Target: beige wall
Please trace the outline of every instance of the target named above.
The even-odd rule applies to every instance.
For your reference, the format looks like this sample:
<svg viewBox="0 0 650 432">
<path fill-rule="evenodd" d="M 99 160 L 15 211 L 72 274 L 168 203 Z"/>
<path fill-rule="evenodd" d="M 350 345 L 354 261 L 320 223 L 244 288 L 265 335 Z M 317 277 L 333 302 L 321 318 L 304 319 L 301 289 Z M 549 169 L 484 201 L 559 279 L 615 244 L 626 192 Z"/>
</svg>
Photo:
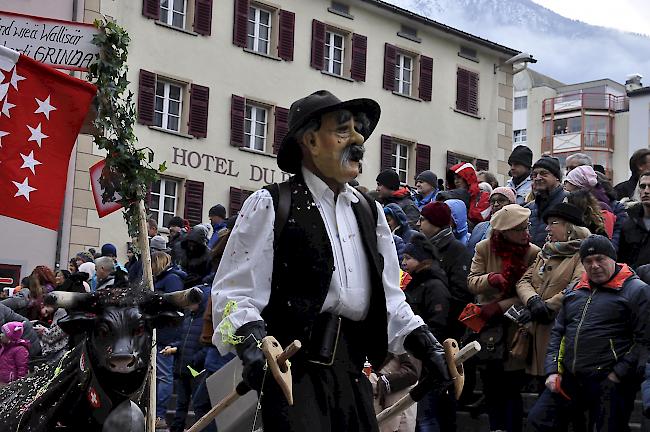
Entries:
<svg viewBox="0 0 650 432">
<path fill-rule="evenodd" d="M 614 126 L 614 132 L 615 136 L 613 157 L 612 161 L 613 171 L 613 180 L 615 184 L 628 179 L 630 174 L 629 169 L 629 156 L 628 151 L 630 140 L 630 133 L 629 129 L 630 125 L 630 112 L 622 112 L 615 115 Z"/>
</svg>

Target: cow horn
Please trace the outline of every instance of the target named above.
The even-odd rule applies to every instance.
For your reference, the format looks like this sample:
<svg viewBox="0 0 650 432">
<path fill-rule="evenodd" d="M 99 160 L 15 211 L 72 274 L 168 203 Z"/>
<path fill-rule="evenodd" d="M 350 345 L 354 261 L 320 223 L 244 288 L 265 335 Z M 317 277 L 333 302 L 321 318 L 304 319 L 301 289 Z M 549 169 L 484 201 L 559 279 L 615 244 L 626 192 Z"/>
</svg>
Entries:
<svg viewBox="0 0 650 432">
<path fill-rule="evenodd" d="M 203 296 L 203 292 L 200 288 L 194 287 L 188 289 L 171 293 L 163 294 L 162 297 L 168 302 L 180 308 L 184 308 L 189 306 L 193 304 L 199 304 L 201 301 Z"/>
<path fill-rule="evenodd" d="M 45 300 L 45 304 L 47 304 L 66 309 L 74 309 L 79 306 L 86 303 L 93 295 L 89 293 L 84 293 L 61 291 L 53 291 L 47 295 Z"/>
</svg>

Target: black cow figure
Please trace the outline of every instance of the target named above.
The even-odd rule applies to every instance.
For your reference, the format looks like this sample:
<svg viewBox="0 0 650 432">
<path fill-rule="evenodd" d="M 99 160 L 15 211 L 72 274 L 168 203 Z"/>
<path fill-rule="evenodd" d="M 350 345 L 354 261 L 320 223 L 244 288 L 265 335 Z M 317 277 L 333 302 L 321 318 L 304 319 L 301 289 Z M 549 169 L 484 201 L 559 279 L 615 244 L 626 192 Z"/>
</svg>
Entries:
<svg viewBox="0 0 650 432">
<path fill-rule="evenodd" d="M 68 334 L 86 336 L 75 348 L 67 352 L 58 363 L 37 368 L 34 372 L 22 379 L 14 382 L 0 390 L 0 431 L 23 432 L 80 431 L 127 432 L 145 430 L 143 413 L 137 405 L 143 393 L 150 362 L 153 328 L 181 323 L 183 316 L 181 310 L 190 304 L 201 302 L 202 293 L 200 289 L 194 288 L 169 294 L 154 293 L 142 286 L 129 286 L 122 277 L 116 285 L 93 293 L 52 292 L 47 300 L 66 309 L 69 316 L 59 321 L 59 326 Z"/>
</svg>

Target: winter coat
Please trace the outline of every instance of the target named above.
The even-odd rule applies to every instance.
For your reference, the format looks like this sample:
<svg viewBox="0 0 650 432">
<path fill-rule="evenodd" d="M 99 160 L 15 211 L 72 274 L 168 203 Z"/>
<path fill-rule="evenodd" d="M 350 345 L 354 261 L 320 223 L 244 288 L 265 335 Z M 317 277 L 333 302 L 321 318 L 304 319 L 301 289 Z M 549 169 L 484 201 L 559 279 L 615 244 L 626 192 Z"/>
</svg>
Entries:
<svg viewBox="0 0 650 432">
<path fill-rule="evenodd" d="M 435 189 L 427 195 L 423 197 L 418 193 L 415 197 L 415 203 L 419 210 L 421 211 L 422 208 L 427 204 L 431 202 L 435 202 L 438 194 L 438 189 Z"/>
<path fill-rule="evenodd" d="M 523 206 L 526 204 L 526 199 L 528 195 L 532 189 L 532 180 L 528 176 L 524 180 L 517 185 L 515 185 L 513 177 L 507 182 L 506 186 L 511 188 L 515 191 L 516 197 L 516 204 Z"/>
<path fill-rule="evenodd" d="M 571 282 L 578 280 L 584 272 L 578 251 L 572 256 L 556 256 L 545 259 L 540 251 L 535 261 L 529 268 L 516 285 L 517 294 L 524 306 L 532 296 L 539 295 L 549 308 L 557 314 L 562 306 L 563 292 Z M 546 324 L 533 321 L 529 331 L 532 336 L 532 356 L 527 365 L 527 373 L 536 376 L 543 376 L 545 356 L 553 323 Z"/>
<path fill-rule="evenodd" d="M 633 195 L 638 184 L 638 179 L 636 176 L 632 175 L 629 179 L 618 184 L 614 188 L 618 196 L 618 200 L 625 198 L 632 198 Z"/>
<path fill-rule="evenodd" d="M 618 250 L 620 243 L 620 239 L 625 221 L 627 221 L 629 217 L 625 205 L 620 202 L 616 200 L 610 201 L 610 206 L 615 217 L 615 220 L 613 230 L 613 234 L 611 240 L 616 250 Z"/>
<path fill-rule="evenodd" d="M 617 271 L 609 281 L 602 285 L 596 285 L 589 281 L 585 272 L 580 280 L 565 289 L 563 303 L 552 330 L 545 361 L 545 374 L 549 375 L 566 371 L 572 374 L 586 374 L 615 372 L 619 379 L 629 382 L 638 378 L 637 371 L 639 359 L 647 345 L 646 324 L 649 308 L 648 296 L 650 287 L 638 278 L 634 272 L 625 264 L 617 265 Z"/>
<path fill-rule="evenodd" d="M 203 297 L 197 311 L 185 311 L 185 316 L 181 325 L 176 331 L 178 335 L 177 341 L 173 346 L 177 347 L 174 364 L 175 371 L 174 372 L 176 376 L 192 376 L 187 366 L 189 365 L 199 372 L 203 369 L 204 357 L 205 356 L 204 347 L 200 342 L 200 337 L 203 326 L 203 317 L 211 290 L 211 285 L 203 285 L 198 287 L 203 291 Z"/>
<path fill-rule="evenodd" d="M 531 242 L 541 248 L 545 244 L 547 234 L 546 229 L 546 225 L 544 222 L 544 213 L 548 210 L 564 200 L 566 196 L 566 193 L 561 185 L 549 193 L 548 198 L 536 197 L 534 201 L 528 203 L 525 207 L 531 210 L 531 214 L 529 219 L 530 225 L 530 230 Z"/>
<path fill-rule="evenodd" d="M 23 336 L 22 338 L 30 342 L 29 352 L 31 357 L 40 355 L 41 351 L 41 346 L 39 338 L 30 321 L 23 316 L 15 312 L 8 307 L 0 303 L 0 326 L 4 325 L 5 323 L 14 321 L 23 322 L 24 328 Z"/>
<path fill-rule="evenodd" d="M 58 325 L 58 321 L 67 315 L 66 309 L 58 308 L 53 316 L 52 323 L 49 328 L 46 329 L 41 336 L 42 352 L 43 356 L 48 356 L 53 355 L 66 349 L 69 340 L 68 336 Z"/>
<path fill-rule="evenodd" d="M 41 316 L 41 311 L 43 303 L 43 297 L 35 298 L 31 297 L 29 289 L 21 289 L 18 293 L 0 302 L 2 304 L 28 320 L 40 320 Z"/>
<path fill-rule="evenodd" d="M 480 223 L 475 226 L 473 230 L 467 243 L 467 248 L 469 252 L 473 255 L 475 253 L 476 245 L 481 241 L 486 239 L 490 233 L 491 229 L 490 221 L 486 221 Z"/>
<path fill-rule="evenodd" d="M 468 186 L 468 191 L 470 195 L 469 205 L 467 209 L 468 213 L 467 217 L 472 224 L 476 224 L 488 219 L 490 213 L 489 198 L 489 194 L 479 189 L 476 171 L 473 165 L 469 163 L 465 163 L 461 162 L 451 167 L 450 170 L 465 180 Z"/>
<path fill-rule="evenodd" d="M 165 293 L 170 293 L 182 290 L 184 289 L 183 280 L 187 277 L 186 273 L 174 266 L 170 266 L 158 275 L 154 277 L 154 290 Z M 161 349 L 167 346 L 173 346 L 178 340 L 178 330 L 175 328 L 170 327 L 166 328 L 161 328 L 157 330 L 157 344 Z"/>
<path fill-rule="evenodd" d="M 454 223 L 453 230 L 455 238 L 460 241 L 464 245 L 466 245 L 470 235 L 469 233 L 467 219 L 467 210 L 463 202 L 457 199 L 445 200 L 445 204 L 451 209 L 451 216 Z"/>
<path fill-rule="evenodd" d="M 412 278 L 404 290 L 407 302 L 415 314 L 420 316 L 427 325 L 438 341 L 443 341 L 450 336 L 447 331 L 449 316 L 450 295 L 447 286 L 447 278 L 445 274 L 438 263 L 434 262 L 432 266 L 410 274 Z"/>
<path fill-rule="evenodd" d="M 511 305 L 521 305 L 519 298 L 515 295 L 511 297 L 504 297 L 500 290 L 491 286 L 488 282 L 488 277 L 490 273 L 502 273 L 502 258 L 491 251 L 490 246 L 491 239 L 489 238 L 478 243 L 476 247 L 476 252 L 473 257 L 467 283 L 469 291 L 476 295 L 479 304 L 486 304 L 498 301 L 501 309 L 504 313 Z M 525 365 L 523 361 L 508 357 L 504 364 L 504 370 L 519 370 L 524 369 Z M 533 244 L 531 244 L 524 258 L 524 262 L 528 266 L 532 265 L 540 249 Z M 508 321 L 505 341 L 506 347 L 510 346 L 514 337 L 517 328 L 516 324 Z"/>
<path fill-rule="evenodd" d="M 27 375 L 28 371 L 29 351 L 30 344 L 28 340 L 20 339 L 18 341 L 5 344 L 0 344 L 0 383 L 9 383 Z"/>
<path fill-rule="evenodd" d="M 411 197 L 409 189 L 405 187 L 403 187 L 394 192 L 391 196 L 382 200 L 384 205 L 387 205 L 391 203 L 395 203 L 402 209 L 406 216 L 408 223 L 411 228 L 416 229 L 418 221 L 420 216 L 420 212 Z"/>
<path fill-rule="evenodd" d="M 408 219 L 406 215 L 400 206 L 394 203 L 390 203 L 385 206 L 385 211 L 388 211 L 394 219 L 398 221 L 399 225 L 394 231 L 393 233 L 400 237 L 406 245 L 408 242 L 409 244 L 411 237 L 418 232 L 410 227 Z"/>
<path fill-rule="evenodd" d="M 185 237 L 187 235 L 185 231 L 181 231 L 175 236 L 171 236 L 169 237 L 167 246 L 170 252 L 169 253 L 172 259 L 172 263 L 176 265 L 180 265 L 183 260 L 184 256 L 184 252 L 181 246 L 182 241 Z"/>
<path fill-rule="evenodd" d="M 650 233 L 646 228 L 643 220 L 644 210 L 642 205 L 638 204 L 628 208 L 629 218 L 624 222 L 619 245 L 618 256 L 618 261 L 623 262 L 634 268 L 650 263 Z"/>
<path fill-rule="evenodd" d="M 218 224 L 213 224 L 212 227 L 213 232 L 207 245 L 209 249 L 213 249 L 216 245 L 225 232 L 226 227 L 226 223 L 225 221 Z"/>
<path fill-rule="evenodd" d="M 96 286 L 95 291 L 108 288 L 114 285 L 115 279 L 115 274 L 111 274 L 106 278 L 102 280 L 98 280 Z"/>
<path fill-rule="evenodd" d="M 393 240 L 395 244 L 395 247 L 398 258 L 398 262 L 401 264 L 401 263 L 403 259 L 403 254 L 406 247 L 406 243 L 402 240 L 402 238 L 395 234 L 393 234 Z"/>
<path fill-rule="evenodd" d="M 184 254 L 181 264 L 181 268 L 188 274 L 185 280 L 185 287 L 188 288 L 201 284 L 204 277 L 208 275 L 211 270 L 209 250 L 207 246 L 207 232 L 202 226 L 196 226 L 191 231 L 182 241 L 181 244 Z M 196 248 L 190 256 L 188 249 L 189 242 L 193 242 Z"/>
</svg>

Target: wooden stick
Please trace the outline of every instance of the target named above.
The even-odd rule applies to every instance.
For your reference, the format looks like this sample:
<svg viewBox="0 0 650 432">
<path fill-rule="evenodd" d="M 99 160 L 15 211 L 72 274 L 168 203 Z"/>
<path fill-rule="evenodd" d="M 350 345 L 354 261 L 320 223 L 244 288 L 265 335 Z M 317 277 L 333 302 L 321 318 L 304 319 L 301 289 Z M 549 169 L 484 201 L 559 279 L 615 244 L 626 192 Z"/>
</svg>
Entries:
<svg viewBox="0 0 650 432">
<path fill-rule="evenodd" d="M 227 395 L 213 407 L 190 428 L 186 432 L 199 432 L 209 425 L 218 415 L 231 405 L 243 395 L 247 393 L 250 389 L 246 386 L 242 386 L 238 385 L 236 389 L 232 391 Z"/>
</svg>

